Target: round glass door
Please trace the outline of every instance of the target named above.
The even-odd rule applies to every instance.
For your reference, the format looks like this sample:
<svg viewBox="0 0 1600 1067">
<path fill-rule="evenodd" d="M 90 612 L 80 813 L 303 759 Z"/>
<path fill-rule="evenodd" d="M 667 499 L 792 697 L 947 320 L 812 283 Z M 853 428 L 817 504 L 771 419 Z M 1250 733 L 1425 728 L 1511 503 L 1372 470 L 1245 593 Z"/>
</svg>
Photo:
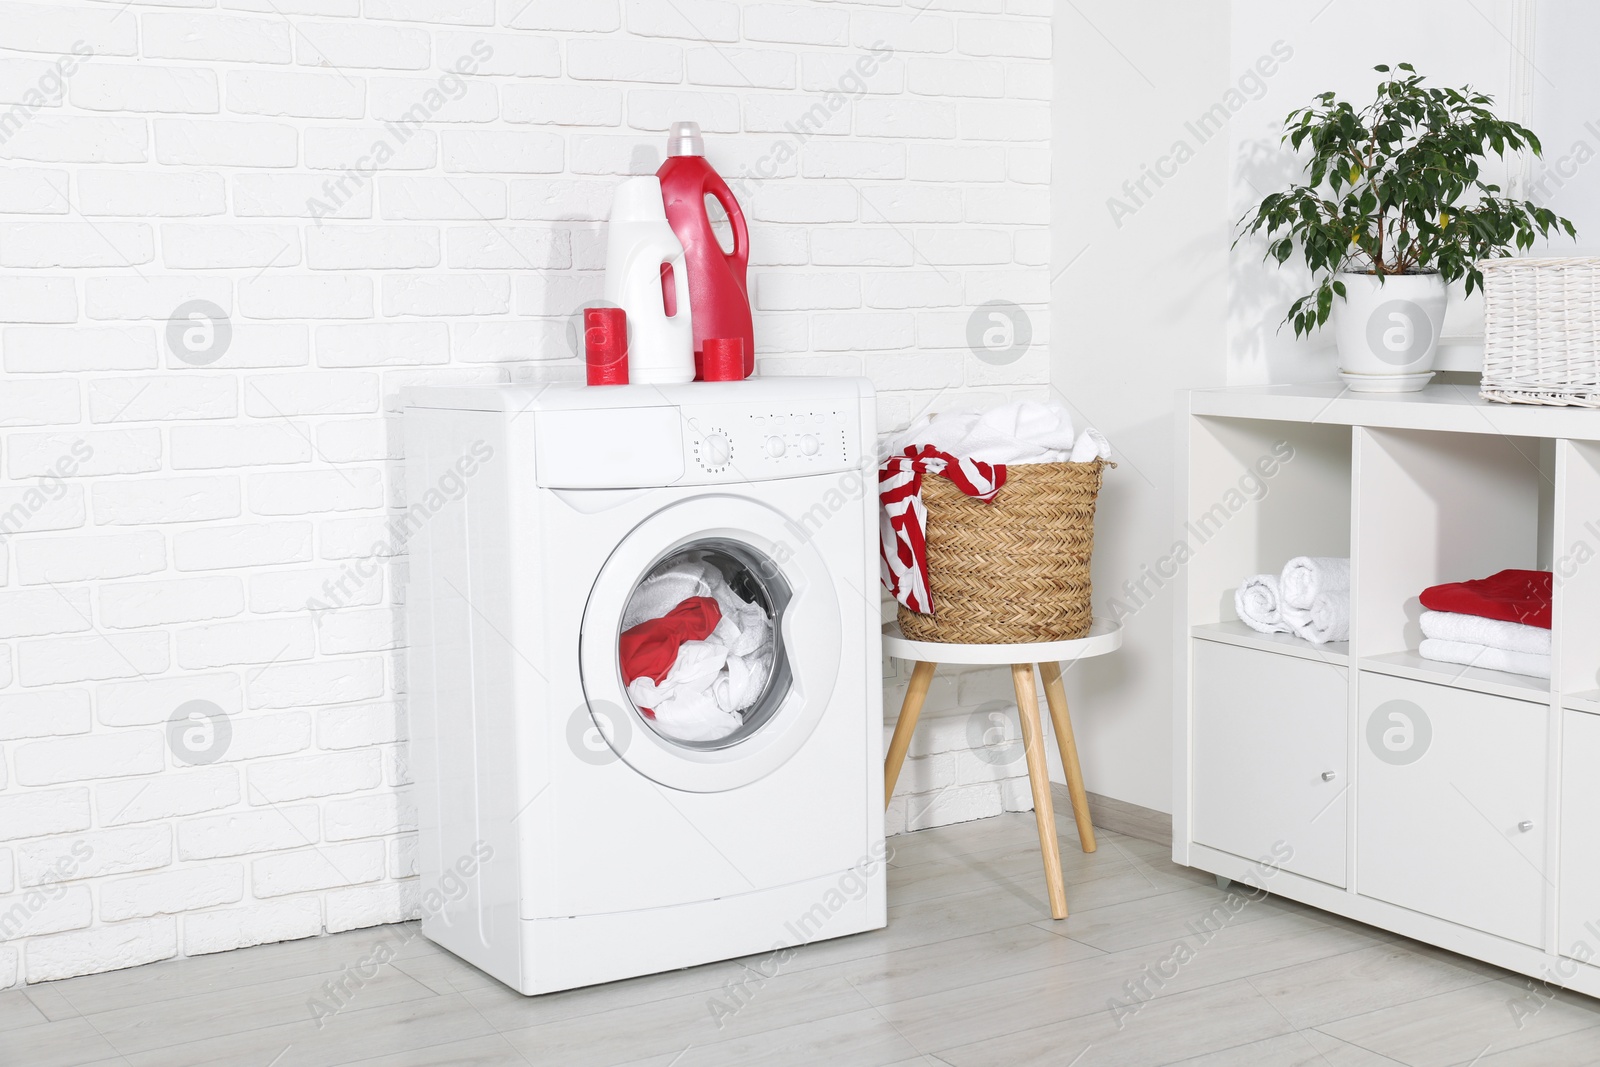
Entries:
<svg viewBox="0 0 1600 1067">
<path fill-rule="evenodd" d="M 578 644 L 583 691 L 597 728 L 624 763 L 662 784 L 697 793 L 724 790 L 752 782 L 781 765 L 802 746 L 833 699 L 843 627 L 834 582 L 815 547 L 795 535 L 796 526 L 779 513 L 748 498 L 716 494 L 697 497 L 655 512 L 624 537 L 599 571 L 585 610 Z M 620 728 L 610 720 L 619 713 L 627 722 Z"/>
</svg>

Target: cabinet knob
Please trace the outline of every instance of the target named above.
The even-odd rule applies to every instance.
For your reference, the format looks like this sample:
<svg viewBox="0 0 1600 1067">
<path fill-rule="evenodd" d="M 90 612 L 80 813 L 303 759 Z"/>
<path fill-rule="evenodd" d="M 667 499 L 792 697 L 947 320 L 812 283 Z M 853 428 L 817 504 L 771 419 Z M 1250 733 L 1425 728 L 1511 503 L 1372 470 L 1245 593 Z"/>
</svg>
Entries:
<svg viewBox="0 0 1600 1067">
<path fill-rule="evenodd" d="M 1535 824 L 1530 820 L 1523 820 L 1517 824 L 1517 828 L 1520 832 L 1527 833 L 1533 830 Z"/>
<path fill-rule="evenodd" d="M 1336 773 L 1330 770 L 1322 772 L 1321 779 L 1326 782 L 1332 782 L 1336 777 Z"/>
</svg>

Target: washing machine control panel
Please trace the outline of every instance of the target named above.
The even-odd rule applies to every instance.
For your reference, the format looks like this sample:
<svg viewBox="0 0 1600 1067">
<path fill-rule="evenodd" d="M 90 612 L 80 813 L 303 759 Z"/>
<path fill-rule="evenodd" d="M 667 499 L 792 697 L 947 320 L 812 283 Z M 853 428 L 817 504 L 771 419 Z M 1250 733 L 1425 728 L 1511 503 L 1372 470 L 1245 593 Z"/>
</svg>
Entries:
<svg viewBox="0 0 1600 1067">
<path fill-rule="evenodd" d="M 691 460 L 686 473 L 694 481 L 731 481 L 792 476 L 855 469 L 862 459 L 858 413 L 822 404 L 815 409 L 780 411 L 753 407 L 735 409 L 724 406 L 701 414 L 685 408 L 685 445 Z"/>
</svg>

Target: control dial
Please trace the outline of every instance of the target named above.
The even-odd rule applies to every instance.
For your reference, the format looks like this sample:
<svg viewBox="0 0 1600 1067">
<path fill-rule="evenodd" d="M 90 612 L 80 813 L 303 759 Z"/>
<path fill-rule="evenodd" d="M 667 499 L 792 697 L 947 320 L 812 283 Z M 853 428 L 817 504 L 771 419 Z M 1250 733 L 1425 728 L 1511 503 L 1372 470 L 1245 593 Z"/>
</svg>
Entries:
<svg viewBox="0 0 1600 1067">
<path fill-rule="evenodd" d="M 701 466 L 709 471 L 715 471 L 726 467 L 731 461 L 733 444 L 729 437 L 722 430 L 710 429 L 701 437 L 697 450 L 697 458 Z"/>
<path fill-rule="evenodd" d="M 820 442 L 816 436 L 808 434 L 801 439 L 801 450 L 805 456 L 814 456 L 820 451 Z"/>
<path fill-rule="evenodd" d="M 782 457 L 786 451 L 786 442 L 780 437 L 774 436 L 768 438 L 765 443 L 765 447 L 768 455 L 774 458 Z"/>
</svg>

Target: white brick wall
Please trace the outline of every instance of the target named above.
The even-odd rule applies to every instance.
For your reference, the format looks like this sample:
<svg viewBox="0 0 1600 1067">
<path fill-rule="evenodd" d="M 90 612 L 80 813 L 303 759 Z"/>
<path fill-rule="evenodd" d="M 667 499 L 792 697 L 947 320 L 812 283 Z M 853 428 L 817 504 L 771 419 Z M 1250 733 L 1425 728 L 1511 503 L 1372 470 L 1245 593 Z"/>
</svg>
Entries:
<svg viewBox="0 0 1600 1067">
<path fill-rule="evenodd" d="M 886 832 L 890 835 L 1013 812 L 1034 810 L 1010 668 L 938 667 L 886 816 Z M 887 751 L 894 721 L 910 675 L 909 666 L 886 661 L 884 746 Z M 1046 758 L 1053 781 L 1065 781 L 1044 692 L 1034 671 L 1035 698 L 1040 709 Z M 1057 809 L 1056 820 L 1071 819 L 1071 813 Z"/>
<path fill-rule="evenodd" d="M 759 370 L 768 374 L 866 374 L 877 382 L 885 428 L 971 393 L 984 402 L 1044 390 L 1048 368 L 1048 7 L 1032 0 L 789 0 L 388 0 L 174 5 L 168 0 L 0 0 L 0 690 L 0 918 L 0 987 L 388 921 L 416 914 L 415 817 L 404 767 L 403 546 L 389 544 L 388 509 L 401 506 L 395 396 L 401 384 L 578 378 L 570 321 L 601 289 L 605 219 L 614 180 L 658 167 L 668 122 L 695 118 L 751 221 Z M 988 728 L 1010 680 L 989 671 L 942 674 L 890 820 L 892 831 L 1027 806 L 1019 754 Z M 1034 343 L 1016 358 L 979 360 L 968 344 L 969 324 L 989 299 L 1023 305 Z M 224 728 L 184 734 L 168 718 L 191 700 L 215 706 Z M 317 624 L 305 608 L 358 564 L 376 577 L 347 587 Z M 43 902 L 27 894 L 43 877 L 66 883 Z M 199 300 L 223 319 L 173 318 Z M 885 692 L 891 718 L 905 682 L 892 672 Z"/>
</svg>

